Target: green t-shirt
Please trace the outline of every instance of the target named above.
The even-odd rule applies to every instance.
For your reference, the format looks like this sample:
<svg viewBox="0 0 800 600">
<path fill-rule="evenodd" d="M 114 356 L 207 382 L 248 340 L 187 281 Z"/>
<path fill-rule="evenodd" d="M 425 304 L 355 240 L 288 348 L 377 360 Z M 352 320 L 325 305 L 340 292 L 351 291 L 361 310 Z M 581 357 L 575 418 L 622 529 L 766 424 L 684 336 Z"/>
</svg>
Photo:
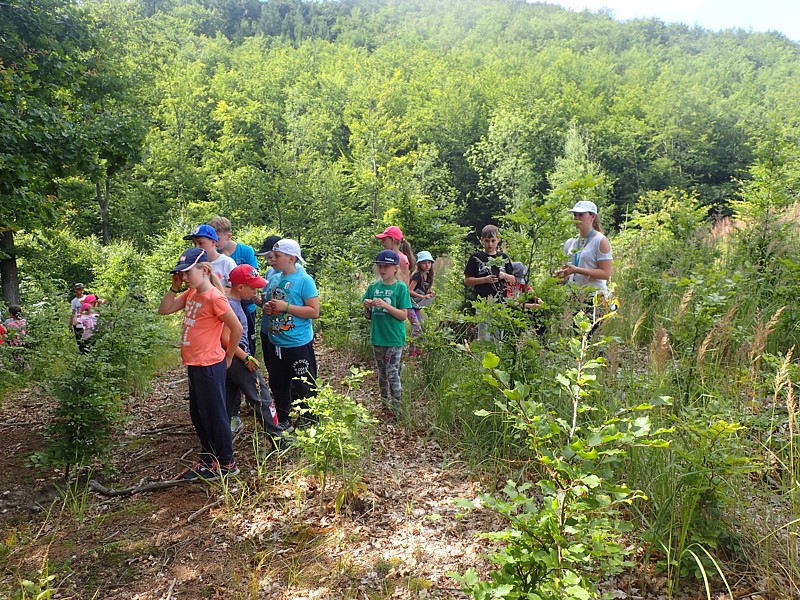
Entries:
<svg viewBox="0 0 800 600">
<path fill-rule="evenodd" d="M 371 345 L 376 346 L 388 346 L 393 347 L 404 346 L 406 341 L 406 331 L 405 320 L 398 320 L 385 309 L 372 307 L 371 312 Z M 392 306 L 403 309 L 408 309 L 412 308 L 409 291 L 405 283 L 400 280 L 389 286 L 380 281 L 370 283 L 365 293 L 362 300 L 378 298 L 384 300 Z"/>
</svg>

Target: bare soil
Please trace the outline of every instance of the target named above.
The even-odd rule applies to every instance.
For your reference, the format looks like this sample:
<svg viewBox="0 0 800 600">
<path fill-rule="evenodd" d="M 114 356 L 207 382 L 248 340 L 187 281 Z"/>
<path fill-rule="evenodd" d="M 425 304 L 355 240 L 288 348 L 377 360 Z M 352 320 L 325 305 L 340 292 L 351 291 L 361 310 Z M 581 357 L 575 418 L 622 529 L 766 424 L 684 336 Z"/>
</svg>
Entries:
<svg viewBox="0 0 800 600">
<path fill-rule="evenodd" d="M 321 513 L 319 481 L 300 472 L 300 458 L 295 451 L 264 457 L 265 442 L 242 407 L 246 430 L 234 440 L 241 475 L 228 484 L 192 484 L 113 498 L 91 491 L 86 478 L 64 496 L 63 473 L 34 468 L 29 457 L 44 446 L 51 399 L 35 386 L 4 401 L 0 419 L 0 598 L 36 598 L 35 593 L 22 594 L 22 579 L 55 591 L 51 598 L 159 600 L 183 599 L 311 599 L 466 598 L 447 573 L 473 567 L 486 575 L 488 542 L 475 534 L 502 528 L 496 515 L 481 509 L 466 515 L 454 503 L 455 498 L 474 499 L 487 482 L 478 482 L 453 449 L 444 449 L 425 431 L 425 423 L 413 424 L 380 419 L 369 458 L 365 460 L 364 491 L 337 515 L 329 492 Z M 188 416 L 188 391 L 184 369 L 176 368 L 160 375 L 146 397 L 130 398 L 127 407 L 129 419 L 110 464 L 101 465 L 90 475 L 108 488 L 121 489 L 144 483 L 170 481 L 194 462 L 198 444 Z M 641 572 L 603 585 L 614 598 L 666 598 L 666 578 Z M 324 347 L 318 348 L 321 378 L 334 385 L 344 379 L 356 358 Z M 382 413 L 373 376 L 356 397 L 377 416 Z M 673 598 L 706 598 L 695 585 L 677 592 Z M 735 597 L 768 598 L 741 587 Z"/>
<path fill-rule="evenodd" d="M 0 598 L 18 595 L 23 578 L 37 583 L 53 574 L 54 598 L 91 598 L 153 600 L 171 598 L 464 598 L 447 573 L 475 566 L 483 570 L 486 543 L 473 534 L 499 526 L 492 514 L 481 511 L 459 519 L 454 497 L 475 498 L 479 486 L 458 463 L 458 457 L 444 451 L 420 429 L 384 419 L 378 425 L 360 496 L 346 509 L 336 514 L 329 496 L 321 515 L 319 481 L 299 472 L 299 458 L 295 452 L 259 459 L 264 443 L 243 407 L 246 429 L 234 442 L 241 475 L 225 489 L 218 484 L 194 484 L 120 497 L 108 497 L 89 491 L 87 505 L 79 502 L 87 483 L 83 479 L 65 503 L 61 494 L 63 473 L 42 471 L 31 464 L 30 455 L 43 448 L 50 399 L 39 389 L 31 388 L 5 401 L 0 412 L 0 526 L 2 530 Z M 147 397 L 129 399 L 129 420 L 112 461 L 91 475 L 107 487 L 121 489 L 145 482 L 171 480 L 194 462 L 198 447 L 188 413 L 188 393 L 184 369 L 177 368 L 160 375 Z M 329 382 L 342 381 L 354 359 L 323 348 L 319 351 L 322 377 Z M 358 398 L 377 415 L 381 413 L 372 386 L 366 386 Z"/>
</svg>

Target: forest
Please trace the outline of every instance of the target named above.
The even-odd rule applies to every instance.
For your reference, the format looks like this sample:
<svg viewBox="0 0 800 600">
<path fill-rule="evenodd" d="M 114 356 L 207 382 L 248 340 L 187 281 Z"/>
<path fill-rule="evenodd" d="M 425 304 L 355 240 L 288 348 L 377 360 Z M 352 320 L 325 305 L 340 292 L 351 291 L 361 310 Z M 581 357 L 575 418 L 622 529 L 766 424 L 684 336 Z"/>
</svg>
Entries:
<svg viewBox="0 0 800 600">
<path fill-rule="evenodd" d="M 717 32 L 645 18 L 619 22 L 608 12 L 573 12 L 551 4 L 505 0 L 5 0 L 0 8 L 0 314 L 20 304 L 28 324 L 24 343 L 0 343 L 0 402 L 5 500 L 0 501 L 0 598 L 527 598 L 800 598 L 800 462 L 796 456 L 800 270 L 800 45 L 779 34 L 735 29 Z M 177 488 L 140 494 L 135 482 L 166 482 L 191 439 L 168 433 L 186 415 L 178 342 L 180 320 L 156 315 L 187 233 L 218 214 L 231 220 L 235 240 L 257 248 L 271 233 L 300 242 L 322 304 L 315 330 L 321 368 L 315 433 L 298 433 L 295 450 L 282 455 L 262 446 L 248 423 L 250 470 L 234 485 L 208 486 L 208 497 Z M 369 328 L 360 303 L 381 244 L 374 235 L 397 225 L 414 249 L 434 256 L 436 300 L 426 309 L 419 356 L 404 358 L 402 414 L 396 423 L 380 422 Z M 152 540 L 102 542 L 103 532 L 188 499 L 214 540 L 224 539 L 236 577 L 225 582 L 209 571 L 194 579 L 165 558 L 156 578 L 139 558 L 161 553 Z M 595 304 L 554 277 L 575 228 L 569 209 L 579 201 L 594 202 L 613 250 L 612 301 Z M 464 266 L 489 223 L 499 226 L 504 252 L 527 267 L 529 284 L 542 303 L 533 309 L 475 300 L 463 283 Z M 422 540 L 412 558 L 395 550 L 347 552 L 359 526 L 384 511 L 416 531 L 458 532 L 468 550 L 449 561 L 427 562 Z M 72 286 L 77 281 L 105 300 L 93 350 L 81 355 L 68 327 Z M 456 480 L 431 508 L 403 474 L 385 471 L 394 459 Z M 286 522 L 286 535 L 243 533 L 269 506 Z M 501 340 L 474 340 L 475 325 L 488 320 L 505 333 Z M 22 497 L 33 480 L 55 491 L 46 500 Z M 118 500 L 97 490 L 130 486 L 131 496 Z M 174 402 L 178 409 L 163 415 L 152 402 Z M 400 498 L 380 487 L 402 479 Z M 339 562 L 313 570 L 326 551 Z M 164 452 L 173 463 L 146 463 Z M 93 548 L 83 564 L 75 548 Z"/>
</svg>

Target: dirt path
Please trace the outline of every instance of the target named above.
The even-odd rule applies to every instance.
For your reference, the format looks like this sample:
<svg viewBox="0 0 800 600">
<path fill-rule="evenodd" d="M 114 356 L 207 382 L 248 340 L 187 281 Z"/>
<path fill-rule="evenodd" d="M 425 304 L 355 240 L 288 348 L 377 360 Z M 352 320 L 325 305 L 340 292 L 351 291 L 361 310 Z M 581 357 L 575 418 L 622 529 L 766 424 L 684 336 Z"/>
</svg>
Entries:
<svg viewBox="0 0 800 600">
<path fill-rule="evenodd" d="M 54 574 L 51 585 L 59 590 L 53 598 L 160 599 L 183 598 L 331 598 L 463 598 L 446 572 L 484 566 L 485 542 L 474 537 L 474 531 L 497 527 L 486 512 L 458 519 L 453 497 L 475 498 L 478 487 L 455 462 L 421 431 L 383 420 L 378 426 L 364 480 L 367 487 L 350 512 L 335 515 L 331 507 L 320 517 L 318 481 L 297 472 L 298 458 L 293 452 L 261 462 L 253 446 L 261 443 L 250 422 L 234 444 L 242 476 L 225 491 L 218 485 L 196 484 L 113 499 L 90 493 L 88 505 L 80 505 L 80 492 L 64 503 L 55 489 L 58 475 L 32 468 L 30 454 L 41 448 L 49 412 L 44 395 L 33 388 L 5 402 L 0 412 L 0 525 L 4 533 L 0 547 L 1 589 L 12 595 L 20 590 L 19 579 L 44 580 Z M 130 418 L 112 465 L 106 465 L 106 474 L 94 476 L 114 488 L 132 486 L 143 480 L 169 480 L 194 460 L 197 442 L 188 418 L 185 372 L 178 368 L 159 377 L 148 397 L 130 400 Z M 343 379 L 353 358 L 324 348 L 320 352 L 321 375 L 332 384 Z M 367 385 L 357 398 L 378 415 L 373 385 Z"/>
</svg>

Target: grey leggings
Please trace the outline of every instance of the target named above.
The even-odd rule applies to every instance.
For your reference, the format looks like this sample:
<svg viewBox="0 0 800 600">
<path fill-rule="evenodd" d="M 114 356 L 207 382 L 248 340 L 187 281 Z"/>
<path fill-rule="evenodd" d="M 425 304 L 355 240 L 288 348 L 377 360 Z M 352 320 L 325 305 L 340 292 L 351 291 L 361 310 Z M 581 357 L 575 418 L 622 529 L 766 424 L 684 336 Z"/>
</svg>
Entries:
<svg viewBox="0 0 800 600">
<path fill-rule="evenodd" d="M 382 346 L 373 346 L 374 355 L 377 366 L 378 378 L 381 396 L 384 401 L 388 402 L 395 408 L 399 408 L 401 395 L 401 385 L 400 374 L 401 358 L 403 350 L 403 346 L 394 346 L 390 347 Z"/>
</svg>

